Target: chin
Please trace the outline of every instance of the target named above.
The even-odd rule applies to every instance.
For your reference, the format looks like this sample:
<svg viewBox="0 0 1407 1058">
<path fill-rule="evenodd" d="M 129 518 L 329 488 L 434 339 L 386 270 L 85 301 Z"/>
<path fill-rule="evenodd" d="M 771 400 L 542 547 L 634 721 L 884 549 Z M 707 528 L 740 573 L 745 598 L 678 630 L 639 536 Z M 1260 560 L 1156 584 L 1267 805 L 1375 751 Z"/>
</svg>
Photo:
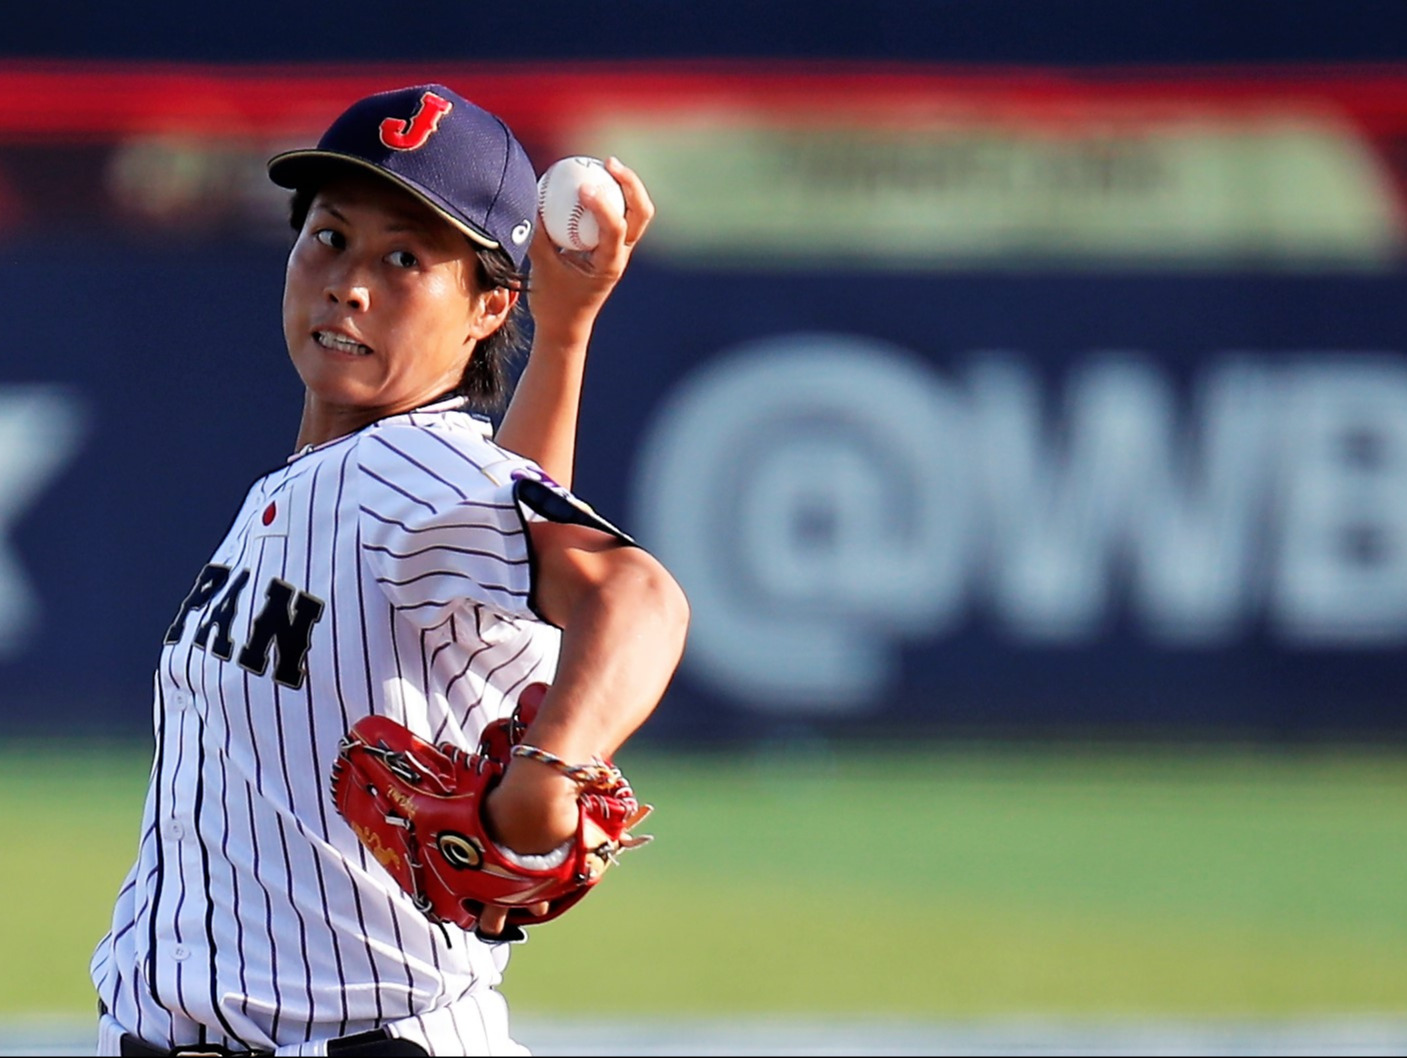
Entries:
<svg viewBox="0 0 1407 1058">
<path fill-rule="evenodd" d="M 351 363 L 331 363 L 325 358 L 313 358 L 305 359 L 294 357 L 294 366 L 306 389 L 321 399 L 339 403 L 375 403 L 379 394 L 379 379 L 368 377 L 365 372 L 357 371 L 358 365 Z"/>
</svg>

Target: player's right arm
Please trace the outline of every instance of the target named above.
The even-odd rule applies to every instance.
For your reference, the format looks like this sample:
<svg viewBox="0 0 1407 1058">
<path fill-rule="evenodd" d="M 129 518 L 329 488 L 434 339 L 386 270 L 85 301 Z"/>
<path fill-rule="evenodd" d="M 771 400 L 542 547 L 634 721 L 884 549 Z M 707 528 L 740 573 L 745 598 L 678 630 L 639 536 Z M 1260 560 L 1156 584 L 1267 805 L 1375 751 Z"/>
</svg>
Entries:
<svg viewBox="0 0 1407 1058">
<path fill-rule="evenodd" d="M 563 629 L 560 659 L 554 682 L 522 740 L 573 764 L 612 756 L 645 721 L 661 699 L 682 656 L 689 617 L 688 603 L 678 583 L 653 556 L 604 532 L 581 525 L 535 522 L 528 526 L 537 567 L 534 589 L 535 608 L 545 619 Z M 556 770 L 530 759 L 515 758 L 500 784 L 485 802 L 489 824 L 500 844 L 522 853 L 541 853 L 553 849 L 576 833 L 578 787 Z"/>
<path fill-rule="evenodd" d="M 556 481 L 569 488 L 572 481 L 581 393 L 590 338 L 599 312 L 624 273 L 633 249 L 654 216 L 654 207 L 639 175 L 612 158 L 606 167 L 621 185 L 627 205 L 623 221 L 592 197 L 582 200 L 596 218 L 601 232 L 598 247 L 589 254 L 561 253 L 553 246 L 540 222 L 530 249 L 531 271 L 529 302 L 534 328 L 533 346 L 495 438 L 502 447 L 535 461 Z"/>
</svg>

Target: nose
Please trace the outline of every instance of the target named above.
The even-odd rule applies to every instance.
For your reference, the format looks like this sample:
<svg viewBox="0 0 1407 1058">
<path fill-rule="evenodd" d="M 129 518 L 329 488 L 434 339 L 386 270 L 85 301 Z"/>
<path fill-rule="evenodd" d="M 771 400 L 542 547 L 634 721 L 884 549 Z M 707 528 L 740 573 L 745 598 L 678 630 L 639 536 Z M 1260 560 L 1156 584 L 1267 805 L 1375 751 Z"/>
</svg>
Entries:
<svg viewBox="0 0 1407 1058">
<path fill-rule="evenodd" d="M 331 303 L 343 305 L 354 311 L 364 311 L 370 306 L 370 288 L 363 277 L 359 275 L 355 269 L 347 268 L 330 278 L 325 289 L 326 296 Z"/>
</svg>

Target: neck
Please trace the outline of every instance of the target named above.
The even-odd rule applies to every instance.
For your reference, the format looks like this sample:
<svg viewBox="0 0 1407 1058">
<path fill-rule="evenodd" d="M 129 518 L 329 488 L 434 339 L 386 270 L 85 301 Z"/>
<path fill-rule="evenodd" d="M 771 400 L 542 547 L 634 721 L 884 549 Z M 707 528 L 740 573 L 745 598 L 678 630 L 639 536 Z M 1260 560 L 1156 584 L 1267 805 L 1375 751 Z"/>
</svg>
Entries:
<svg viewBox="0 0 1407 1058">
<path fill-rule="evenodd" d="M 330 407 L 317 401 L 311 393 L 306 392 L 294 450 L 300 451 L 310 446 L 317 446 L 358 431 L 380 416 L 366 409 Z"/>
<path fill-rule="evenodd" d="M 329 405 L 320 401 L 310 392 L 306 391 L 294 451 L 301 451 L 310 446 L 318 446 L 356 432 L 381 419 L 449 399 L 454 394 L 452 389 L 436 394 L 432 393 L 420 400 L 401 405 L 370 408 L 354 406 Z"/>
</svg>

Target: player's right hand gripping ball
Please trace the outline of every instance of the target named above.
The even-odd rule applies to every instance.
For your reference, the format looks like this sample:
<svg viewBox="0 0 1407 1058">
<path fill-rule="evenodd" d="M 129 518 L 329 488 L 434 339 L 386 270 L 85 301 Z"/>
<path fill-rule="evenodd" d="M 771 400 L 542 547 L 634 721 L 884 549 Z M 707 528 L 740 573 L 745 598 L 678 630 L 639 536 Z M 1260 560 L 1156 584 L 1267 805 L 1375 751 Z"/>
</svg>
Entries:
<svg viewBox="0 0 1407 1058">
<path fill-rule="evenodd" d="M 486 903 L 509 906 L 507 931 L 490 939 L 522 939 L 521 927 L 555 918 L 570 908 L 596 885 L 622 849 L 635 847 L 651 839 L 629 833 L 650 811 L 649 805 L 640 805 L 622 774 L 608 761 L 597 763 L 580 778 L 578 833 L 561 860 L 550 867 L 543 857 L 521 857 L 491 841 L 483 821 L 482 801 L 507 769 L 511 754 L 530 718 L 522 715 L 539 701 L 546 685 L 534 685 L 525 692 L 513 717 L 491 723 L 472 755 L 446 742 L 436 747 L 385 716 L 368 716 L 356 722 L 342 741 L 332 772 L 333 803 L 361 842 L 430 919 L 473 930 Z M 548 910 L 533 909 L 545 901 Z"/>
<path fill-rule="evenodd" d="M 550 240 L 559 248 L 581 252 L 593 251 L 599 241 L 599 226 L 595 216 L 580 201 L 580 190 L 587 185 L 597 189 L 607 207 L 618 217 L 624 216 L 626 206 L 622 189 L 600 160 L 589 156 L 571 156 L 555 162 L 543 173 L 538 184 L 538 202 L 543 224 Z"/>
</svg>

